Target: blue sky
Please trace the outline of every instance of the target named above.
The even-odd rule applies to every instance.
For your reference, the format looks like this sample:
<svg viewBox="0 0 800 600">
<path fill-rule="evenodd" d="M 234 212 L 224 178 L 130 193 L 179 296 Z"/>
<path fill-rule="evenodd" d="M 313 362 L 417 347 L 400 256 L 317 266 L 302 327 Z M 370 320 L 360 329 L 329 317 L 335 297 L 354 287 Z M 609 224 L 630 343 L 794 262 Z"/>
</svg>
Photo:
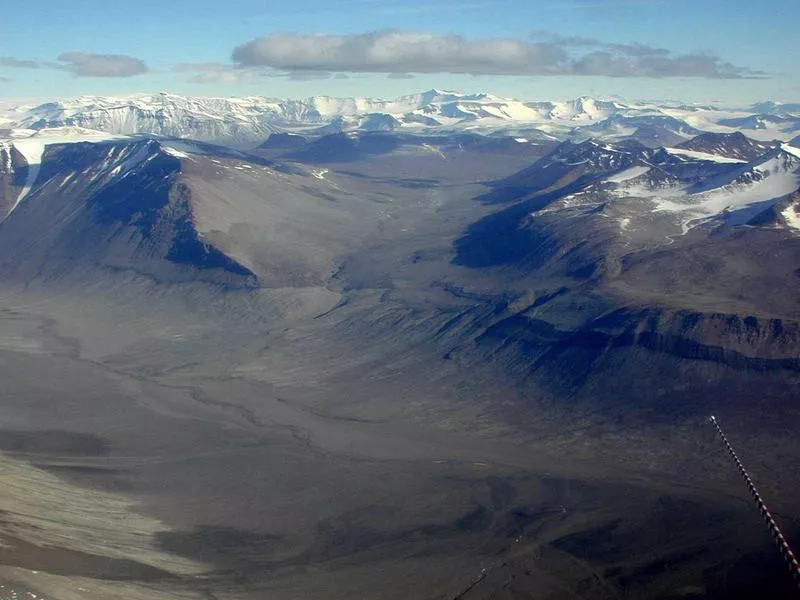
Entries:
<svg viewBox="0 0 800 600">
<path fill-rule="evenodd" d="M 471 91 L 486 91 L 532 100 L 594 95 L 742 104 L 764 99 L 800 100 L 800 72 L 793 41 L 800 21 L 799 0 L 773 0 L 768 4 L 739 0 L 430 0 L 313 0 L 302 2 L 192 0 L 192 4 L 157 0 L 118 3 L 92 0 L 18 2 L 0 21 L 0 96 L 21 98 L 164 91 L 202 95 L 255 95 L 299 97 L 317 94 L 393 96 L 435 87 Z"/>
</svg>

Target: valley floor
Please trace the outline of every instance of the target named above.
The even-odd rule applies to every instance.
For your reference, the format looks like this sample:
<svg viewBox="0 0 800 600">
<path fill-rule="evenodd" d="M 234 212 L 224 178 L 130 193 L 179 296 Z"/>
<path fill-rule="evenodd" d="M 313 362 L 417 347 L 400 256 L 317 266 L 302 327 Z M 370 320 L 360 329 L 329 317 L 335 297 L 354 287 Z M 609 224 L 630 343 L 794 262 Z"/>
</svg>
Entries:
<svg viewBox="0 0 800 600">
<path fill-rule="evenodd" d="M 445 598 L 710 598 L 783 597 L 790 583 L 711 428 L 697 417 L 648 427 L 635 412 L 626 424 L 587 411 L 524 407 L 519 390 L 482 388 L 457 368 L 422 351 L 404 355 L 402 364 L 383 361 L 384 347 L 349 355 L 348 316 L 314 318 L 278 336 L 214 326 L 192 314 L 133 315 L 104 324 L 104 303 L 88 299 L 83 306 L 25 295 L 4 296 L 0 358 L 3 486 L 0 495 L 3 524 L 0 576 L 5 589 L 55 599 L 160 598 Z M 775 469 L 775 459 L 794 450 L 771 445 L 760 423 L 754 423 L 747 454 L 774 484 L 768 488 L 782 523 L 795 532 L 798 503 L 789 491 L 798 473 Z M 509 409 L 526 422 L 524 428 L 508 425 Z M 773 430 L 773 436 L 790 435 L 788 422 Z M 334 365 L 330 355 L 345 352 Z"/>
</svg>

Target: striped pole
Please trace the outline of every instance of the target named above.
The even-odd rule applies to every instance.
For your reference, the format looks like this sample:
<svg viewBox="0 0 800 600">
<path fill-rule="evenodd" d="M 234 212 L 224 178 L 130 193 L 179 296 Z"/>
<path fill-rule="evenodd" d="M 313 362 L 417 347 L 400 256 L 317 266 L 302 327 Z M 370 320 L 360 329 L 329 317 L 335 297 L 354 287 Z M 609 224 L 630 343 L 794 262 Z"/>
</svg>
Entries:
<svg viewBox="0 0 800 600">
<path fill-rule="evenodd" d="M 775 522 L 771 513 L 758 492 L 754 484 L 714 416 L 710 416 L 710 421 L 716 429 L 729 453 L 733 459 L 740 474 L 746 482 L 747 486 L 781 553 L 788 565 L 799 587 L 800 585 L 800 562 L 799 562 L 784 536 Z"/>
</svg>

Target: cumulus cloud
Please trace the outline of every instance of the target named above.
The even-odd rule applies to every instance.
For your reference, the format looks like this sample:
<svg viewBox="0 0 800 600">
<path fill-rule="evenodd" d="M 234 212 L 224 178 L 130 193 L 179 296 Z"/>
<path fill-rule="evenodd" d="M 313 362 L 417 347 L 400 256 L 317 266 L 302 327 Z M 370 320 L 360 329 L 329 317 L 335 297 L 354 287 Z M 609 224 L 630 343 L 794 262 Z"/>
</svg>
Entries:
<svg viewBox="0 0 800 600">
<path fill-rule="evenodd" d="M 675 54 L 666 49 L 638 43 L 631 44 L 609 43 L 592 38 L 575 36 L 569 37 L 561 36 L 547 32 L 539 31 L 533 33 L 533 38 L 541 42 L 550 43 L 561 47 L 580 49 L 573 56 L 572 68 L 575 74 L 584 75 L 601 75 L 619 77 L 625 76 L 640 77 L 695 77 L 729 79 L 763 77 L 765 73 L 736 66 L 708 53 Z"/>
<path fill-rule="evenodd" d="M 33 60 L 29 60 L 19 59 L 12 57 L 0 57 L 0 67 L 19 68 L 24 68 L 35 69 L 40 67 L 39 63 Z"/>
<path fill-rule="evenodd" d="M 512 39 L 498 39 L 470 42 L 458 35 L 436 36 L 431 34 L 394 31 L 347 35 L 276 33 L 249 42 L 235 49 L 233 55 L 234 62 L 246 66 L 265 66 L 288 71 L 332 71 L 402 73 L 440 72 L 474 74 L 480 73 L 515 74 L 526 71 L 543 69 L 566 58 L 561 50 L 546 44 L 528 43 Z"/>
<path fill-rule="evenodd" d="M 127 55 L 105 54 L 97 54 L 85 52 L 73 51 L 60 54 L 58 58 L 60 68 L 69 72 L 76 77 L 129 77 L 145 73 L 149 70 L 144 61 Z"/>
<path fill-rule="evenodd" d="M 289 72 L 358 72 L 396 74 L 441 73 L 480 75 L 597 75 L 617 77 L 696 77 L 732 79 L 759 76 L 763 74 L 724 61 L 710 54 L 679 54 L 641 44 L 610 44 L 587 38 L 568 38 L 551 36 L 547 39 L 522 40 L 513 38 L 497 38 L 481 40 L 468 40 L 458 35 L 439 35 L 392 30 L 384 30 L 370 33 L 339 35 L 323 33 L 304 34 L 292 33 L 274 33 L 250 41 L 234 49 L 232 59 L 240 67 L 266 67 Z"/>
</svg>

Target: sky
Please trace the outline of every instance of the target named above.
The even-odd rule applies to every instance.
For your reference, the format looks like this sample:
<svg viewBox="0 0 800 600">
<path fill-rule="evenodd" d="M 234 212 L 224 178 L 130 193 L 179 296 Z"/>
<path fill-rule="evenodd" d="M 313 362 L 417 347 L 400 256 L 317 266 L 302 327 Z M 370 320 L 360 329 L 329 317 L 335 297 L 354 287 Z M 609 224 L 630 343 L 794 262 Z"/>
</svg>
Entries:
<svg viewBox="0 0 800 600">
<path fill-rule="evenodd" d="M 793 42 L 800 22 L 800 0 L 772 0 L 768 3 L 740 0 L 344 0 L 273 1 L 269 0 L 194 0 L 190 3 L 161 0 L 114 2 L 93 0 L 15 2 L 0 18 L 0 97 L 45 99 L 83 95 L 113 95 L 162 92 L 208 96 L 258 96 L 298 98 L 313 95 L 392 97 L 434 88 L 472 92 L 484 91 L 525 100 L 565 99 L 585 95 L 641 100 L 672 100 L 740 106 L 762 100 L 800 101 L 800 68 Z"/>
</svg>

